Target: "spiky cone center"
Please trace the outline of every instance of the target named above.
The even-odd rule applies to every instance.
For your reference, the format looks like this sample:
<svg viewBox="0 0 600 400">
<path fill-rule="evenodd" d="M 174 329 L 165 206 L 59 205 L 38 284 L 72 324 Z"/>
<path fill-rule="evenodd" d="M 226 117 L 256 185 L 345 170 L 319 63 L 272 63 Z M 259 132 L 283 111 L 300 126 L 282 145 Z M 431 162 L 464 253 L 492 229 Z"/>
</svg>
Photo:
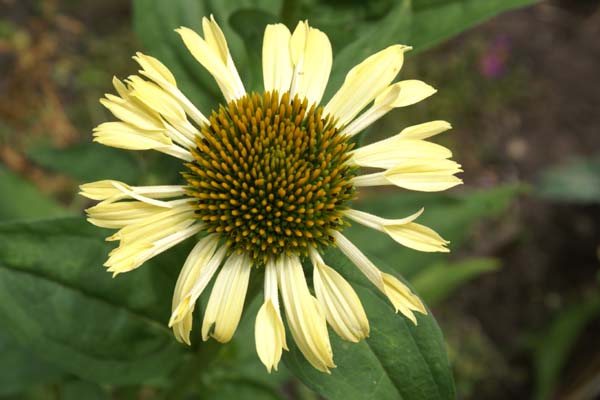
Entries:
<svg viewBox="0 0 600 400">
<path fill-rule="evenodd" d="M 194 161 L 186 164 L 189 171 L 182 173 L 188 183 L 188 195 L 192 197 L 196 215 L 205 225 L 208 232 L 221 234 L 223 239 L 232 250 L 250 255 L 256 265 L 263 265 L 270 259 L 277 259 L 281 254 L 307 256 L 309 248 L 321 249 L 333 243 L 332 233 L 343 229 L 342 213 L 356 193 L 352 181 L 357 169 L 348 163 L 352 146 L 345 135 L 340 134 L 331 118 L 323 117 L 323 108 L 310 105 L 296 96 L 291 101 L 287 92 L 280 97 L 275 91 L 262 94 L 253 93 L 233 101 L 213 112 L 209 119 L 210 124 L 205 125 L 193 151 Z"/>
</svg>

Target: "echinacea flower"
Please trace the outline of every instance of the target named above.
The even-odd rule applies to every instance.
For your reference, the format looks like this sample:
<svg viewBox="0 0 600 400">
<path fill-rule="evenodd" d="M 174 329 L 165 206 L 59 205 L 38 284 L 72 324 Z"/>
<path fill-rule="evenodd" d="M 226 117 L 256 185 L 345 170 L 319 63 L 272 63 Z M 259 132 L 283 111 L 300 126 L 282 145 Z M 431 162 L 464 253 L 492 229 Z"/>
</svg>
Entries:
<svg viewBox="0 0 600 400">
<path fill-rule="evenodd" d="M 408 46 L 392 45 L 367 58 L 349 71 L 342 86 L 330 100 L 321 105 L 332 64 L 332 49 L 326 34 L 300 21 L 292 34 L 283 24 L 267 25 L 262 48 L 264 93 L 247 93 L 236 69 L 222 31 L 212 17 L 203 19 L 204 38 L 186 27 L 177 30 L 192 55 L 214 77 L 226 100 L 209 114 L 202 114 L 178 87 L 174 76 L 159 60 L 139 52 L 134 58 L 141 66 L 140 75 L 113 82 L 118 95 L 107 94 L 101 101 L 119 121 L 100 124 L 94 131 L 95 142 L 130 150 L 155 150 L 182 160 L 184 185 L 139 186 L 108 180 L 81 185 L 81 194 L 100 203 L 86 210 L 92 225 L 119 230 L 107 239 L 119 241 L 119 246 L 112 251 L 105 265 L 114 275 L 136 269 L 146 261 L 189 238 L 202 234 L 184 264 L 175 287 L 169 324 L 177 340 L 189 344 L 195 303 L 216 275 L 202 323 L 201 337 L 226 342 L 232 338 L 241 316 L 252 267 L 264 269 L 264 301 L 255 319 L 255 337 L 257 354 L 268 370 L 276 369 L 288 340 L 283 322 L 284 314 L 293 339 L 308 361 L 319 370 L 328 372 L 334 365 L 327 324 L 342 338 L 355 343 L 369 335 L 369 324 L 361 302 L 351 285 L 321 257 L 328 246 L 337 246 L 404 316 L 417 323 L 415 313 L 427 314 L 422 301 L 399 279 L 378 269 L 342 232 L 349 220 L 384 233 L 402 245 L 425 252 L 447 252 L 447 242 L 431 229 L 415 222 L 423 210 L 405 218 L 389 220 L 349 207 L 359 188 L 370 186 L 397 186 L 405 189 L 430 192 L 445 190 L 462 182 L 454 175 L 461 170 L 448 149 L 425 140 L 451 128 L 447 122 L 435 121 L 409 127 L 390 138 L 355 149 L 352 138 L 392 109 L 417 103 L 436 92 L 431 86 L 416 80 L 393 82 L 401 68 Z M 303 262 L 313 267 L 312 290 L 304 275 Z M 361 166 L 374 172 L 361 173 Z"/>
</svg>

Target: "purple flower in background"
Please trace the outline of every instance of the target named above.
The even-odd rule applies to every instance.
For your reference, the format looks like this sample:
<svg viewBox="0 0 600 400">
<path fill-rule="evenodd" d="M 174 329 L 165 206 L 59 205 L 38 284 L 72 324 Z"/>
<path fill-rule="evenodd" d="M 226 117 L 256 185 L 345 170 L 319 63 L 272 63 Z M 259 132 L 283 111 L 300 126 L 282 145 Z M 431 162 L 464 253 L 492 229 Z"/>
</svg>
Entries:
<svg viewBox="0 0 600 400">
<path fill-rule="evenodd" d="M 496 79 L 501 77 L 506 71 L 509 54 L 511 46 L 509 38 L 505 35 L 498 35 L 485 50 L 481 57 L 480 56 L 479 65 L 480 73 L 485 77 L 491 79 Z"/>
</svg>

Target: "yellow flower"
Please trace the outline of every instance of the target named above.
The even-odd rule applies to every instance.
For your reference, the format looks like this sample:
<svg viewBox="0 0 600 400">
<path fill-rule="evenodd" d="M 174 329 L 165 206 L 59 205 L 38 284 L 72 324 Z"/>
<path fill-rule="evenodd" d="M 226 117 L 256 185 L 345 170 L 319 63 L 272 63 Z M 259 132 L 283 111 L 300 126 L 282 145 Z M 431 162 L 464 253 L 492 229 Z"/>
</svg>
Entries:
<svg viewBox="0 0 600 400">
<path fill-rule="evenodd" d="M 206 116 L 179 90 L 174 75 L 156 58 L 139 53 L 133 58 L 141 65 L 140 75 L 113 82 L 118 95 L 107 94 L 101 101 L 119 121 L 100 124 L 94 131 L 95 142 L 130 150 L 156 150 L 183 160 L 185 185 L 135 187 L 121 182 L 107 180 L 81 185 L 81 195 L 101 202 L 87 210 L 90 223 L 118 231 L 107 239 L 119 241 L 105 265 L 114 275 L 136 269 L 147 260 L 197 234 L 204 233 L 185 261 L 175 288 L 169 325 L 178 341 L 189 343 L 194 307 L 201 294 L 217 274 L 205 313 L 201 332 L 203 340 L 230 341 L 241 317 L 252 266 L 264 269 L 264 302 L 256 317 L 255 334 L 257 354 L 269 371 L 277 367 L 287 342 L 279 296 L 292 337 L 308 361 L 319 370 L 328 372 L 334 365 L 327 324 L 343 339 L 356 342 L 369 335 L 369 322 L 358 297 L 349 283 L 320 257 L 327 246 L 337 246 L 391 302 L 396 309 L 416 324 L 415 312 L 427 314 L 422 302 L 402 281 L 381 271 L 341 233 L 348 219 L 385 233 L 402 245 L 421 251 L 447 251 L 447 242 L 429 228 L 414 222 L 423 211 L 402 219 L 388 220 L 349 207 L 358 189 L 365 186 L 390 185 L 418 191 L 441 191 L 462 183 L 454 175 L 461 170 L 448 149 L 425 140 L 451 128 L 447 122 L 436 121 L 410 127 L 385 140 L 355 149 L 350 139 L 394 108 L 408 106 L 431 96 L 436 91 L 424 82 L 410 80 L 393 83 L 402 65 L 407 46 L 393 45 L 371 56 L 350 70 L 335 96 L 320 106 L 332 65 L 332 49 L 326 34 L 300 21 L 292 34 L 283 24 L 267 25 L 262 48 L 264 93 L 247 93 L 236 69 L 221 29 L 212 17 L 203 19 L 204 38 L 188 28 L 177 29 L 189 51 L 213 76 L 224 95 L 225 102 Z M 313 265 L 313 291 L 306 280 L 302 262 Z M 359 167 L 367 167 L 380 171 L 360 174 Z"/>
</svg>

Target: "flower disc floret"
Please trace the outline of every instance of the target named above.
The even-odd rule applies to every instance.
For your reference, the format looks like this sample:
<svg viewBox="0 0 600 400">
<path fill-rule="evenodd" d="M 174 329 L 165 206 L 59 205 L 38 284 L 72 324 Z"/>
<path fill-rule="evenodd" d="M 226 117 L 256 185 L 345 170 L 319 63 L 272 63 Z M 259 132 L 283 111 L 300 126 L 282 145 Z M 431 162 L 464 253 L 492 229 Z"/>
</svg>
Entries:
<svg viewBox="0 0 600 400">
<path fill-rule="evenodd" d="M 266 92 L 262 94 L 252 93 L 221 107 L 210 116 L 209 124 L 205 125 L 193 151 L 194 161 L 186 164 L 189 170 L 183 174 L 188 183 L 188 194 L 194 198 L 193 205 L 197 216 L 205 225 L 208 232 L 221 234 L 231 249 L 251 256 L 255 261 L 263 264 L 283 254 L 308 256 L 309 248 L 322 248 L 333 243 L 332 232 L 343 229 L 343 213 L 356 192 L 351 180 L 356 174 L 356 168 L 348 163 L 352 146 L 346 135 L 342 135 L 331 119 L 323 117 L 323 109 L 296 97 L 290 100 L 288 93 L 279 96 L 277 92 Z"/>
</svg>

